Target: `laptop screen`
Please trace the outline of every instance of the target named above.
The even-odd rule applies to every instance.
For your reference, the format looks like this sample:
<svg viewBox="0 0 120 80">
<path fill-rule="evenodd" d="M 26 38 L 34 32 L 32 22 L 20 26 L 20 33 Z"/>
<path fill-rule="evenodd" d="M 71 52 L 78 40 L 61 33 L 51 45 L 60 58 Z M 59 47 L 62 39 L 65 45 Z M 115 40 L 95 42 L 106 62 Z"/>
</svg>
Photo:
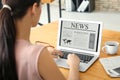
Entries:
<svg viewBox="0 0 120 80">
<path fill-rule="evenodd" d="M 98 51 L 99 33 L 100 35 L 99 31 L 100 33 L 100 24 L 96 23 L 95 23 L 84 21 L 80 22 L 82 21 L 73 21 L 65 20 L 61 20 L 60 30 L 59 45 L 59 46 L 71 48 L 76 49 L 86 50 L 96 52 Z"/>
</svg>

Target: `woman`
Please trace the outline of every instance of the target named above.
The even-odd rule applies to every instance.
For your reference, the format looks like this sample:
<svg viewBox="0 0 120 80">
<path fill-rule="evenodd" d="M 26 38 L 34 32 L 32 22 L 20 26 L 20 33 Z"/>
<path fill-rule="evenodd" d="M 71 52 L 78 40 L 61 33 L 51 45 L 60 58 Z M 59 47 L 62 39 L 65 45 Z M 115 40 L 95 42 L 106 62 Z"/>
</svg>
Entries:
<svg viewBox="0 0 120 80">
<path fill-rule="evenodd" d="M 35 45 L 31 44 L 29 40 L 30 30 L 31 27 L 36 25 L 38 22 L 40 15 L 41 11 L 40 0 L 3 0 L 3 8 L 1 9 L 0 16 L 0 80 L 66 80 L 59 70 L 54 62 L 50 53 L 52 54 L 56 52 L 60 53 L 60 51 L 58 51 L 53 48 L 44 46 L 40 44 L 39 45 Z M 68 80 L 79 80 L 79 64 L 80 60 L 79 59 L 76 55 L 72 54 L 71 54 L 67 56 L 69 57 L 68 58 L 67 62 L 70 67 L 70 71 L 69 73 Z"/>
</svg>

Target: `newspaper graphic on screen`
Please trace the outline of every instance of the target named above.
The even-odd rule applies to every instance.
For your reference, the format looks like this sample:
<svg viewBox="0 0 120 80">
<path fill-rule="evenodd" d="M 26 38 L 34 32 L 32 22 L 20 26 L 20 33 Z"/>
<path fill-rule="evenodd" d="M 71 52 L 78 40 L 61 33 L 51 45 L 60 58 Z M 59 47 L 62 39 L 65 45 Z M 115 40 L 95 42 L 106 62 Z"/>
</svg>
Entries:
<svg viewBox="0 0 120 80">
<path fill-rule="evenodd" d="M 98 41 L 99 36 L 98 38 L 99 31 L 98 33 L 99 29 L 99 24 L 95 23 L 80 22 L 76 22 L 75 20 L 75 22 L 71 21 L 63 21 L 62 24 L 61 30 L 62 28 L 60 39 L 60 45 L 64 47 L 66 47 L 78 49 L 88 50 L 93 51 L 97 51 Z"/>
</svg>

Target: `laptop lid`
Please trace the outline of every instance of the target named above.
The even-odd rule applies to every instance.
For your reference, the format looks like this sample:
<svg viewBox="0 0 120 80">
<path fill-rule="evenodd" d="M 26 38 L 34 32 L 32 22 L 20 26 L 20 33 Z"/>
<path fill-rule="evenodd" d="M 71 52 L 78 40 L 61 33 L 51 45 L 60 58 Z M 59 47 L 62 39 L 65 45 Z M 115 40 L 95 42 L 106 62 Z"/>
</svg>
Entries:
<svg viewBox="0 0 120 80">
<path fill-rule="evenodd" d="M 99 55 L 100 51 L 100 47 L 102 34 L 102 22 L 94 21 L 81 20 L 65 19 L 61 18 L 60 20 L 59 18 L 59 27 L 58 32 L 57 47 L 59 49 L 67 50 L 78 51 L 88 53 Z"/>
</svg>

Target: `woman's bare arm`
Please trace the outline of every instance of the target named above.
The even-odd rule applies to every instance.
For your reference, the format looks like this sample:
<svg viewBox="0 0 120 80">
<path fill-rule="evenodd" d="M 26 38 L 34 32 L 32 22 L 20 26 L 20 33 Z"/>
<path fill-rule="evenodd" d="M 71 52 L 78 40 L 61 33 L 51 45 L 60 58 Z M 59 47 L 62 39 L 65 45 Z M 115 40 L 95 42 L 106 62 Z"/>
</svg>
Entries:
<svg viewBox="0 0 120 80">
<path fill-rule="evenodd" d="M 67 62 L 70 68 L 68 79 L 69 80 L 80 80 L 79 72 L 79 68 L 80 60 L 77 55 L 73 54 L 69 54 L 67 57 L 67 59 L 68 57 Z"/>
<path fill-rule="evenodd" d="M 61 73 L 59 69 L 55 63 L 52 56 L 50 54 L 47 48 L 44 48 L 39 57 L 38 63 L 38 67 L 39 73 L 45 80 L 80 80 L 79 71 L 79 64 L 80 60 L 79 59 L 76 55 L 72 54 L 68 55 L 68 58 L 67 62 L 70 67 L 70 69 L 68 79 L 65 79 L 65 78 L 62 73 Z M 77 63 L 74 63 L 75 62 Z"/>
<path fill-rule="evenodd" d="M 48 50 L 46 48 L 44 49 L 43 50 L 41 54 L 40 54 L 38 62 L 38 66 L 39 74 L 46 80 L 66 80 L 64 76 L 62 74 L 57 66 L 54 61 Z"/>
</svg>

